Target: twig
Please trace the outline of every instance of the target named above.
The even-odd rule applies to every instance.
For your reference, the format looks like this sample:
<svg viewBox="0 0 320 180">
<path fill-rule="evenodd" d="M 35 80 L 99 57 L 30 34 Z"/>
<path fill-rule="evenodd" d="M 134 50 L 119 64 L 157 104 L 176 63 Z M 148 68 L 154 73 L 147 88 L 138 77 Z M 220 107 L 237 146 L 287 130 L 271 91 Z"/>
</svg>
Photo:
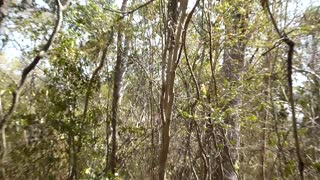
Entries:
<svg viewBox="0 0 320 180">
<path fill-rule="evenodd" d="M 274 49 L 278 47 L 279 47 L 279 46 L 283 40 L 282 38 L 278 40 L 277 40 L 271 48 L 270 48 L 266 51 L 261 54 L 261 56 L 265 56 L 266 55 Z"/>
<path fill-rule="evenodd" d="M 121 14 L 124 16 L 128 15 L 129 14 L 133 13 L 138 10 L 146 6 L 154 1 L 155 0 L 151 0 L 147 2 L 138 6 L 137 8 L 127 11 L 121 11 L 108 8 L 106 8 L 106 10 L 112 12 L 116 13 Z"/>
<path fill-rule="evenodd" d="M 299 69 L 298 68 L 293 66 L 293 69 L 297 71 L 297 72 L 301 72 L 310 74 L 314 76 L 318 79 L 320 80 L 320 75 L 312 71 L 307 70 Z"/>
</svg>

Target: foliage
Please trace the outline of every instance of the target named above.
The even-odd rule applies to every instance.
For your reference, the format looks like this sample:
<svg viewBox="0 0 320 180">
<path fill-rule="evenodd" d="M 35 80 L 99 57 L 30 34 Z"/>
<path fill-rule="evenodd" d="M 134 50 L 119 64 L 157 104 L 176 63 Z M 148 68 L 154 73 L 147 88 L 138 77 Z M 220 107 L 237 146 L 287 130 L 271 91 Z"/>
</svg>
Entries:
<svg viewBox="0 0 320 180">
<path fill-rule="evenodd" d="M 170 143 L 166 168 L 166 179 L 227 179 L 228 173 L 234 173 L 242 179 L 297 179 L 299 175 L 292 129 L 290 104 L 288 100 L 287 71 L 286 67 L 287 49 L 281 42 L 262 6 L 256 1 L 235 0 L 227 1 L 201 1 L 191 19 L 186 35 L 176 47 L 169 43 L 168 33 L 171 27 L 168 8 L 167 1 L 128 1 L 127 8 L 121 12 L 118 1 L 89 0 L 85 1 L 73 1 L 64 13 L 63 26 L 51 48 L 28 79 L 15 112 L 2 131 L 0 171 L 0 179 L 158 179 L 160 149 L 163 145 L 164 122 L 161 101 L 167 64 L 162 62 L 170 55 L 165 54 L 172 47 L 181 48 L 178 55 L 178 66 L 174 74 L 174 98 L 170 126 Z M 279 26 L 296 44 L 294 56 L 294 98 L 296 106 L 301 151 L 305 165 L 305 179 L 316 179 L 320 177 L 319 134 L 320 115 L 319 6 L 308 7 L 303 14 L 293 16 L 289 14 L 296 1 L 270 1 L 272 12 Z M 56 5 L 48 0 L 42 8 L 36 1 L 31 5 L 16 2 L 9 5 L 9 12 L 1 28 L 7 39 L 0 56 L 0 118 L 10 107 L 10 98 L 23 69 L 31 60 L 46 41 L 54 26 Z M 117 62 L 120 58 L 123 74 L 118 97 L 114 92 L 116 88 Z M 113 135 L 116 131 L 116 172 L 112 172 L 111 161 L 114 148 Z M 14 56 L 8 53 L 13 46 L 20 55 Z M 111 126 L 115 113 L 117 117 L 116 130 Z M 115 108 L 114 98 L 119 98 L 119 108 Z M 187 12 L 194 5 L 191 0 Z"/>
</svg>

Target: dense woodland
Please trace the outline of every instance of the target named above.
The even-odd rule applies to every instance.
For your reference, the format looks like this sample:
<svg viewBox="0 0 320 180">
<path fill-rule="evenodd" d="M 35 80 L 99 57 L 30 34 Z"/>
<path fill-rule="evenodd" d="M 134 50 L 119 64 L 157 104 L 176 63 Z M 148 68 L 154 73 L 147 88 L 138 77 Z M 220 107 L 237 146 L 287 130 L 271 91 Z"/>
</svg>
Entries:
<svg viewBox="0 0 320 180">
<path fill-rule="evenodd" d="M 21 0 L 0 0 L 0 127 L 1 131 L 0 160 L 0 179 L 50 179 L 84 179 L 189 180 L 294 180 L 299 179 L 316 180 L 320 178 L 320 1 L 279 0 Z"/>
</svg>

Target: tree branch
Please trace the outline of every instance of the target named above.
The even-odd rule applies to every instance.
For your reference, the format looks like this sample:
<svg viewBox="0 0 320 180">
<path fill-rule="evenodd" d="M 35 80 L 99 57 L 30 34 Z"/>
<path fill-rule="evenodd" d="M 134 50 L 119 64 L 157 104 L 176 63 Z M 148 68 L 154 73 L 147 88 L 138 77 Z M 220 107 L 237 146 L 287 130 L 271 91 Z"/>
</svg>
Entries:
<svg viewBox="0 0 320 180">
<path fill-rule="evenodd" d="M 293 134 L 295 142 L 296 152 L 297 157 L 299 166 L 300 180 L 304 180 L 304 163 L 301 156 L 299 140 L 297 126 L 297 122 L 295 112 L 295 107 L 293 95 L 292 74 L 292 64 L 294 49 L 295 43 L 289 38 L 285 32 L 281 33 L 273 16 L 269 6 L 269 2 L 270 1 L 266 0 L 264 4 L 263 3 L 263 8 L 266 8 L 268 15 L 269 15 L 275 30 L 279 36 L 287 45 L 289 47 L 287 61 L 287 76 L 289 92 L 289 101 L 291 108 L 292 116 L 293 130 Z"/>
<path fill-rule="evenodd" d="M 320 75 L 315 72 L 307 70 L 299 69 L 298 68 L 293 66 L 293 69 L 297 71 L 297 72 L 301 72 L 310 74 L 314 76 L 318 79 L 320 80 Z"/>
<path fill-rule="evenodd" d="M 0 120 L 0 129 L 1 129 L 5 126 L 6 122 L 10 119 L 18 103 L 21 92 L 25 84 L 25 82 L 27 78 L 30 73 L 44 56 L 49 49 L 56 36 L 57 33 L 60 29 L 62 24 L 63 16 L 63 10 L 67 7 L 63 5 L 62 5 L 60 1 L 61 0 L 56 0 L 57 8 L 57 17 L 56 24 L 53 31 L 50 36 L 49 39 L 43 48 L 39 51 L 37 55 L 34 59 L 28 66 L 23 69 L 20 81 L 16 89 L 12 93 L 12 101 L 9 110 L 5 114 Z"/>
<path fill-rule="evenodd" d="M 109 32 L 107 42 L 104 48 L 103 49 L 102 55 L 98 66 L 96 68 L 92 74 L 91 78 L 90 79 L 85 98 L 85 102 L 83 116 L 84 120 L 86 118 L 87 110 L 88 110 L 89 100 L 91 92 L 91 90 L 93 83 L 96 78 L 96 77 L 99 73 L 103 67 L 105 63 L 104 63 L 105 61 L 108 49 L 113 40 L 113 30 L 112 28 Z"/>
<path fill-rule="evenodd" d="M 135 12 L 136 11 L 148 5 L 154 1 L 155 0 L 151 0 L 143 4 L 139 5 L 137 5 L 139 6 L 131 10 L 127 11 L 121 11 L 108 8 L 106 8 L 106 10 L 114 13 L 122 14 L 124 16 L 128 15 Z"/>
</svg>

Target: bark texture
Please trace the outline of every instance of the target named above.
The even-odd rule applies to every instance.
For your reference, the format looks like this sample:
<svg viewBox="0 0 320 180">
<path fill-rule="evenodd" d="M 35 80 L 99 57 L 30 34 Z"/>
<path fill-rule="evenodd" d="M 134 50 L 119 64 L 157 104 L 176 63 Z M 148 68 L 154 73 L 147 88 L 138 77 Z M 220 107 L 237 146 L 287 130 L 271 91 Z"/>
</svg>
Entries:
<svg viewBox="0 0 320 180">
<path fill-rule="evenodd" d="M 187 12 L 188 0 L 181 1 L 173 0 L 169 0 L 167 7 L 167 19 L 165 19 L 165 38 L 164 36 L 165 45 L 162 56 L 162 88 L 160 100 L 160 107 L 162 124 L 161 137 L 161 143 L 159 159 L 159 180 L 165 179 L 167 158 L 168 157 L 170 140 L 170 125 L 172 118 L 172 109 L 175 96 L 174 93 L 174 83 L 176 74 L 176 70 L 179 63 L 183 45 L 185 43 L 187 28 L 195 9 L 199 2 L 199 0 L 197 0 L 194 6 L 188 15 Z"/>
<path fill-rule="evenodd" d="M 112 127 L 111 141 L 112 147 L 110 161 L 110 170 L 113 175 L 116 173 L 117 163 L 117 159 L 116 155 L 117 151 L 117 127 L 119 119 L 119 107 L 121 99 L 123 95 L 124 81 L 124 77 L 126 70 L 127 59 L 128 47 L 129 46 L 127 37 L 124 41 L 123 35 L 124 36 L 123 28 L 124 28 L 121 24 L 120 26 L 117 35 L 117 56 L 114 76 L 113 97 L 112 108 L 111 129 Z M 127 4 L 127 0 L 124 0 L 122 4 L 121 11 L 125 11 Z M 123 41 L 125 42 L 123 46 Z"/>
<path fill-rule="evenodd" d="M 235 10 L 231 17 L 231 21 L 226 24 L 226 33 L 227 39 L 231 39 L 226 44 L 224 50 L 223 74 L 228 84 L 229 91 L 231 92 L 239 88 L 239 82 L 241 82 L 241 73 L 244 67 L 245 43 L 245 27 L 246 17 L 242 14 Z M 234 109 L 226 116 L 225 123 L 230 126 L 226 130 L 225 134 L 226 134 L 224 142 L 224 149 L 222 154 L 224 174 L 225 175 L 224 179 L 233 180 L 239 179 L 237 172 L 237 168 L 239 164 L 239 152 L 238 152 L 240 145 L 240 118 L 238 109 L 241 104 L 241 98 L 239 94 L 234 94 L 230 96 L 231 101 L 227 103 L 229 108 Z"/>
</svg>

